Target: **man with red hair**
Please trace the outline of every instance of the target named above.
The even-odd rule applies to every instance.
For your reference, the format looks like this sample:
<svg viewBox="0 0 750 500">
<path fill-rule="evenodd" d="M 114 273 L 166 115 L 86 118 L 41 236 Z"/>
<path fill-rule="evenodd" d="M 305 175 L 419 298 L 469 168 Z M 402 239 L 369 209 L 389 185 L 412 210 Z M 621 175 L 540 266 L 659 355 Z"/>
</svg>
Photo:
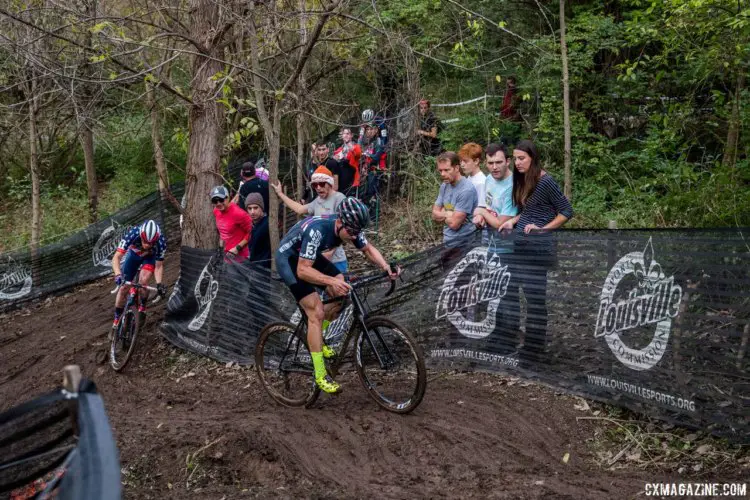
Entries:
<svg viewBox="0 0 750 500">
<path fill-rule="evenodd" d="M 483 158 L 483 148 L 478 144 L 472 142 L 463 145 L 458 152 L 462 172 L 472 183 L 477 193 L 478 207 L 485 207 L 485 186 L 486 176 L 482 171 L 480 166 Z"/>
</svg>

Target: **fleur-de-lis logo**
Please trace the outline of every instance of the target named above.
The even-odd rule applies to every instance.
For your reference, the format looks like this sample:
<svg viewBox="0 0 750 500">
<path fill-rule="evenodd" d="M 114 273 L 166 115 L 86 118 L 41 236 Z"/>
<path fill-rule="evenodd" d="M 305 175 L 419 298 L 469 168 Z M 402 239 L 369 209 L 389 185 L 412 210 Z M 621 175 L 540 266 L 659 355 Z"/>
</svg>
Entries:
<svg viewBox="0 0 750 500">
<path fill-rule="evenodd" d="M 651 292 L 657 284 L 665 277 L 660 264 L 653 260 L 654 252 L 651 239 L 650 237 L 643 252 L 643 260 L 633 259 L 632 262 L 634 274 L 638 281 L 638 287 Z"/>
<path fill-rule="evenodd" d="M 26 295 L 30 292 L 32 285 L 32 279 L 30 269 L 15 261 L 12 257 L 8 256 L 7 263 L 5 267 L 4 273 L 0 274 L 0 300 L 12 300 L 17 299 Z"/>
</svg>

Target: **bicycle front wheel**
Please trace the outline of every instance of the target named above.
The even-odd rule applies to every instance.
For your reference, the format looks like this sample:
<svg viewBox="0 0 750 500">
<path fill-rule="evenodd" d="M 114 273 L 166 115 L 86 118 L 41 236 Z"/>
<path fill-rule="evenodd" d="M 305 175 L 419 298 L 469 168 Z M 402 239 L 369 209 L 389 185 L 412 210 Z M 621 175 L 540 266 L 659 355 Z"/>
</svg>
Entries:
<svg viewBox="0 0 750 500">
<path fill-rule="evenodd" d="M 356 344 L 356 367 L 361 380 L 371 397 L 382 407 L 395 413 L 410 413 L 420 404 L 426 389 L 426 372 L 424 359 L 421 349 L 408 331 L 390 319 L 374 316 L 365 321 L 366 329 L 359 332 Z"/>
<path fill-rule="evenodd" d="M 137 315 L 134 308 L 128 308 L 124 313 L 119 323 L 110 345 L 110 363 L 113 369 L 118 372 L 123 370 L 132 356 L 137 338 L 140 325 L 137 319 Z"/>
<path fill-rule="evenodd" d="M 320 391 L 314 383 L 312 358 L 305 340 L 298 337 L 295 332 L 296 326 L 290 323 L 279 322 L 268 325 L 260 332 L 255 351 L 255 364 L 261 382 L 268 393 L 274 400 L 283 405 L 291 407 L 308 406 L 314 402 Z"/>
</svg>

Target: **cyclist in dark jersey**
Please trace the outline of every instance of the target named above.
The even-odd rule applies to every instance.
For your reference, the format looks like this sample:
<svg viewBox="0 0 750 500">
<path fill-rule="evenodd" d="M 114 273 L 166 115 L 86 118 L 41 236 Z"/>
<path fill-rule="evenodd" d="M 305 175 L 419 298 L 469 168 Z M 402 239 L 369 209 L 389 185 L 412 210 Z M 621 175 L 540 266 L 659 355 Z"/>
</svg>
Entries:
<svg viewBox="0 0 750 500">
<path fill-rule="evenodd" d="M 112 266 L 115 277 L 115 282 L 118 287 L 127 281 L 132 281 L 139 270 L 139 284 L 147 285 L 153 275 L 156 281 L 156 287 L 160 296 L 165 296 L 167 289 L 162 283 L 163 275 L 163 261 L 167 246 L 166 240 L 157 223 L 152 220 L 148 220 L 138 227 L 134 227 L 128 231 L 120 242 L 112 259 Z M 114 319 L 112 329 L 116 328 L 124 309 L 128 287 L 121 287 L 116 295 Z M 141 290 L 142 296 L 146 298 L 148 290 Z"/>
<path fill-rule="evenodd" d="M 391 279 L 395 279 L 400 271 L 391 274 L 390 267 L 378 249 L 368 243 L 363 231 L 369 223 L 369 210 L 363 203 L 355 198 L 349 197 L 340 203 L 336 216 L 311 217 L 297 223 L 283 238 L 276 253 L 277 270 L 308 318 L 308 346 L 313 360 L 315 384 L 327 393 L 338 393 L 341 387 L 327 374 L 324 359 L 335 355 L 334 351 L 323 344 L 322 325 L 324 319 L 333 320 L 340 309 L 341 303 L 328 304 L 326 311 L 315 287 L 325 288 L 328 295 L 334 297 L 346 295 L 352 289 L 339 270 L 322 254 L 346 242 L 351 242 L 372 262 L 390 274 Z"/>
</svg>

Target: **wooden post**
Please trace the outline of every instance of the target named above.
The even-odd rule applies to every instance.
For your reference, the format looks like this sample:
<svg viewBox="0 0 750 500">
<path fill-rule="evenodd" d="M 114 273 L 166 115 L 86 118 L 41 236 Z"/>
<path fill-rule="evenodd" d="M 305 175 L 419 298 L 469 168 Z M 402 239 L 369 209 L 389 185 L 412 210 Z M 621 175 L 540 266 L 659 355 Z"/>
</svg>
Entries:
<svg viewBox="0 0 750 500">
<path fill-rule="evenodd" d="M 69 393 L 77 395 L 81 380 L 81 371 L 79 365 L 66 365 L 63 370 L 64 373 L 63 384 L 64 389 Z M 78 415 L 78 402 L 76 398 L 69 400 L 69 410 L 71 414 L 72 423 L 75 435 L 79 436 Z"/>
<path fill-rule="evenodd" d="M 617 224 L 615 220 L 610 220 L 608 224 L 608 228 L 610 231 L 607 241 L 607 255 L 608 269 L 611 269 L 614 265 L 616 261 L 615 243 L 613 237 L 613 231 L 617 229 Z"/>
</svg>

